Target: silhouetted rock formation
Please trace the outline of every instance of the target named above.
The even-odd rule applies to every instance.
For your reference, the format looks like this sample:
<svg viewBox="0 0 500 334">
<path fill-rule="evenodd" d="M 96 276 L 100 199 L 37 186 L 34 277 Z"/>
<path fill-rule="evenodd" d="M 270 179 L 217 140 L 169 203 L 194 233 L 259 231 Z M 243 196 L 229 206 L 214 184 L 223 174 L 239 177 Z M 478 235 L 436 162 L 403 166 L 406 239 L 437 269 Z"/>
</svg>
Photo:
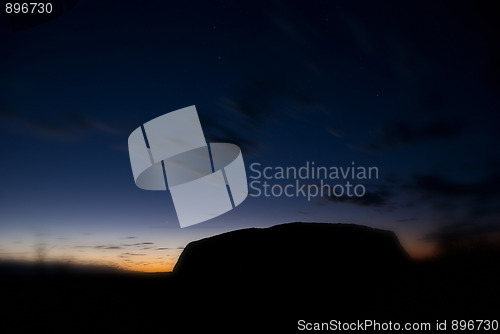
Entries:
<svg viewBox="0 0 500 334">
<path fill-rule="evenodd" d="M 300 319 L 310 322 L 327 322 L 337 320 L 343 323 L 367 319 L 377 322 L 427 322 L 433 325 L 431 332 L 435 332 L 436 321 L 447 319 L 449 330 L 453 319 L 497 319 L 500 312 L 500 274 L 498 254 L 490 252 L 473 255 L 432 259 L 425 261 L 411 261 L 392 232 L 353 225 L 305 223 L 293 223 L 262 229 L 248 229 L 231 232 L 190 243 L 184 250 L 172 275 L 136 274 L 127 273 L 84 275 L 57 274 L 51 275 L 1 275 L 2 268 L 0 264 L 0 285 L 5 288 L 2 294 L 2 302 L 8 306 L 0 324 L 0 332 L 67 332 L 69 327 L 78 332 L 136 332 L 201 333 L 212 331 L 219 333 L 252 332 L 279 333 L 295 333 Z M 370 333 L 380 331 L 367 329 Z"/>
<path fill-rule="evenodd" d="M 290 223 L 262 229 L 253 228 L 234 231 L 192 242 L 187 245 L 174 268 L 174 275 L 187 279 L 212 278 L 219 280 L 250 279 L 254 282 L 260 278 L 267 280 L 275 278 L 298 279 L 310 278 L 317 280 L 351 281 L 357 278 L 364 279 L 369 274 L 372 280 L 382 276 L 387 277 L 409 263 L 410 259 L 393 232 L 363 226 L 346 224 L 306 223 Z"/>
</svg>

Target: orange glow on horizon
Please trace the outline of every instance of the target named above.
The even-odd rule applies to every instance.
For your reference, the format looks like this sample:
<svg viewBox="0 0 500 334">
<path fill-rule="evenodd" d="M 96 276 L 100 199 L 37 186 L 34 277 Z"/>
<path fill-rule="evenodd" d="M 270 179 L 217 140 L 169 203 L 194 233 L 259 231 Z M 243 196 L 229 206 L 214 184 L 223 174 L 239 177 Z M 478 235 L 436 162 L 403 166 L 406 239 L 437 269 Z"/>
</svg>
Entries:
<svg viewBox="0 0 500 334">
<path fill-rule="evenodd" d="M 120 266 L 120 268 L 131 271 L 142 272 L 150 273 L 161 272 L 171 272 L 175 266 L 175 262 L 173 263 L 148 263 L 132 264 L 128 263 L 127 265 Z"/>
</svg>

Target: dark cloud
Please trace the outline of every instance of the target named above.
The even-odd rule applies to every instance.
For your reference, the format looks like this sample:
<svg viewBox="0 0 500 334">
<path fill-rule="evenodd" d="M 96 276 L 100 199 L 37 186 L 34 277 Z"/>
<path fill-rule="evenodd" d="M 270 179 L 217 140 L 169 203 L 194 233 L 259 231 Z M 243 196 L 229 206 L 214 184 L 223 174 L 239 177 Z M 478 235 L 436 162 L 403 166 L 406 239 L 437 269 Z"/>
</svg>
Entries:
<svg viewBox="0 0 500 334">
<path fill-rule="evenodd" d="M 474 181 L 459 181 L 437 174 L 418 174 L 413 176 L 413 183 L 405 188 L 420 195 L 421 199 L 432 206 L 436 213 L 434 220 L 437 225 L 435 229 L 424 236 L 425 239 L 437 241 L 461 237 L 468 237 L 490 233 L 500 233 L 500 175 L 497 164 L 492 164 L 485 169 L 484 176 Z"/>
<path fill-rule="evenodd" d="M 125 256 L 127 255 L 130 256 L 143 256 L 147 254 L 141 253 L 131 253 L 127 252 L 125 253 L 121 254 Z"/>
<path fill-rule="evenodd" d="M 407 218 L 397 219 L 396 222 L 402 222 L 400 223 L 411 222 L 417 221 L 420 219 L 412 217 L 411 218 Z"/>
<path fill-rule="evenodd" d="M 283 77 L 283 73 L 276 74 L 271 71 L 265 73 L 245 77 L 233 90 L 229 95 L 221 100 L 217 110 L 210 113 L 200 112 L 200 120 L 203 125 L 205 135 L 209 142 L 229 142 L 234 143 L 241 147 L 244 153 L 252 153 L 262 148 L 263 143 L 259 142 L 255 132 L 271 120 L 281 117 L 297 117 L 301 114 L 308 111 L 315 107 L 315 102 L 310 98 L 311 94 L 291 78 Z"/>
<path fill-rule="evenodd" d="M 104 249 L 108 250 L 117 249 L 122 249 L 122 247 L 113 245 L 96 245 L 98 246 L 94 246 L 94 248 L 99 249 Z"/>
<path fill-rule="evenodd" d="M 453 122 L 440 120 L 418 125 L 406 122 L 400 122 L 387 126 L 381 130 L 381 139 L 382 143 L 385 147 L 392 148 L 403 145 L 413 144 L 418 142 L 444 139 L 456 137 L 463 133 L 464 127 L 460 122 Z"/>
<path fill-rule="evenodd" d="M 447 199 L 451 199 L 461 197 L 476 199 L 480 200 L 489 198 L 491 199 L 498 198 L 500 189 L 500 174 L 494 173 L 480 179 L 475 182 L 465 182 L 452 180 L 437 174 L 415 174 L 413 177 L 413 184 L 408 186 L 422 193 L 426 198 Z"/>
<path fill-rule="evenodd" d="M 386 149 L 393 149 L 401 147 L 414 145 L 420 143 L 431 142 L 439 140 L 453 139 L 458 137 L 464 133 L 465 127 L 463 123 L 459 121 L 434 120 L 419 124 L 402 121 L 390 124 L 383 127 L 379 130 L 377 138 L 371 142 L 357 145 L 351 144 L 348 146 L 354 150 L 372 154 L 381 152 Z"/>
<path fill-rule="evenodd" d="M 361 152 L 373 154 L 374 153 L 379 153 L 383 148 L 381 145 L 373 143 L 367 143 L 369 144 L 355 145 L 349 145 L 350 148 L 356 151 L 361 151 Z"/>
<path fill-rule="evenodd" d="M 324 197 L 326 200 L 337 203 L 344 203 L 361 206 L 372 207 L 387 207 L 392 206 L 390 200 L 395 194 L 385 186 L 380 186 L 373 190 L 367 190 L 364 196 L 360 197 L 352 196 L 353 197 L 346 196 L 342 196 L 338 197 L 333 195 Z"/>
<path fill-rule="evenodd" d="M 150 246 L 155 244 L 152 242 L 138 242 L 140 243 L 126 244 L 122 244 L 120 245 L 124 248 L 130 248 L 138 250 L 145 250 L 153 248 Z"/>
<path fill-rule="evenodd" d="M 48 136 L 63 137 L 70 137 L 87 132 L 94 131 L 105 133 L 115 133 L 116 131 L 114 128 L 95 118 L 75 112 L 66 112 L 55 118 L 42 118 L 28 122 L 28 125 L 36 130 L 40 133 Z"/>
<path fill-rule="evenodd" d="M 446 105 L 444 96 L 441 94 L 437 92 L 431 92 L 423 98 L 421 103 L 423 108 L 432 112 L 441 111 L 445 108 Z"/>
<path fill-rule="evenodd" d="M 0 121 L 8 121 L 14 119 L 15 117 L 14 113 L 13 113 L 7 108 L 3 106 L 0 106 Z"/>
<path fill-rule="evenodd" d="M 436 241 L 440 242 L 445 241 L 455 240 L 495 234 L 500 234 L 500 224 L 491 222 L 492 223 L 476 223 L 472 221 L 467 222 L 460 222 L 448 224 L 439 227 L 435 229 L 435 230 L 424 235 L 423 239 L 425 240 Z"/>
<path fill-rule="evenodd" d="M 29 116 L 19 113 L 15 113 L 9 110 L 4 109 L 0 109 L 0 120 L 4 121 L 4 124 L 9 124 L 16 128 L 21 127 L 18 133 L 33 133 L 45 137 L 64 140 L 66 139 L 77 138 L 92 132 L 110 134 L 114 134 L 119 132 L 116 128 L 109 125 L 95 117 L 76 112 L 63 112 L 50 115 L 45 113 L 43 117 L 37 116 Z"/>
</svg>

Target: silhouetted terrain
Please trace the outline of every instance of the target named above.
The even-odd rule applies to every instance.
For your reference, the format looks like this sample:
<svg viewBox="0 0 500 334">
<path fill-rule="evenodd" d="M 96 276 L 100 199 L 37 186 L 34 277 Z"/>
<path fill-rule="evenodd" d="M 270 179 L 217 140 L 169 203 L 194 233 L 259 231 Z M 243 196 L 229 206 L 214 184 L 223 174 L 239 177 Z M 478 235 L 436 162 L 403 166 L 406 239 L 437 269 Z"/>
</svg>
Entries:
<svg viewBox="0 0 500 334">
<path fill-rule="evenodd" d="M 133 331 L 144 333 L 154 330 L 169 333 L 220 332 L 238 333 L 244 331 L 283 333 L 297 332 L 297 320 L 304 319 L 311 322 L 346 321 L 369 319 L 394 322 L 415 321 L 435 322 L 446 319 L 497 319 L 500 313 L 498 253 L 470 254 L 418 262 L 410 260 L 394 233 L 362 226 L 337 224 L 291 223 L 264 229 L 248 229 L 231 232 L 187 244 L 172 274 L 97 273 L 86 275 L 38 275 L 2 276 L 2 302 L 9 310 L 1 315 L 0 332 L 102 332 Z"/>
<path fill-rule="evenodd" d="M 128 272 L 118 268 L 102 265 L 81 265 L 65 262 L 39 262 L 15 261 L 0 261 L 0 277 L 30 277 L 39 278 L 40 276 L 57 277 L 88 275 L 113 274 L 124 274 Z"/>
<path fill-rule="evenodd" d="M 254 228 L 235 231 L 189 243 L 185 248 L 174 269 L 174 273 L 184 279 L 213 279 L 218 281 L 235 280 L 251 280 L 255 283 L 259 281 L 287 279 L 305 279 L 310 278 L 340 282 L 356 278 L 360 275 L 371 272 L 373 276 L 389 276 L 394 272 L 400 271 L 409 264 L 410 259 L 393 232 L 376 229 L 364 226 L 344 224 L 296 223 L 290 223 L 263 229 Z"/>
</svg>

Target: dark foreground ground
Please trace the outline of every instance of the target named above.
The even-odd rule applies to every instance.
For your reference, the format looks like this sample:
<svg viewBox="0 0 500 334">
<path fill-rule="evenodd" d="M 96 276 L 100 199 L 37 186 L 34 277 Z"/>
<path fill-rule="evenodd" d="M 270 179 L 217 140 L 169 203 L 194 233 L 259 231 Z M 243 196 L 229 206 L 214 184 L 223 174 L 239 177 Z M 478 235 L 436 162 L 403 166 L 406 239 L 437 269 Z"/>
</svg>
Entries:
<svg viewBox="0 0 500 334">
<path fill-rule="evenodd" d="M 273 277 L 255 275 L 250 281 L 240 277 L 234 280 L 211 279 L 207 276 L 186 280 L 171 274 L 142 274 L 118 273 L 79 275 L 39 275 L 2 277 L 0 287 L 2 308 L 0 333 L 71 333 L 76 332 L 99 333 L 132 332 L 191 333 L 247 332 L 280 333 L 298 332 L 298 321 L 302 319 L 308 322 L 328 322 L 333 319 L 343 322 L 370 319 L 382 322 L 429 322 L 434 326 L 437 320 L 456 320 L 500 319 L 500 277 L 498 257 L 481 253 L 481 257 L 462 256 L 413 264 L 389 279 L 379 280 L 376 272 L 340 284 L 330 277 L 308 277 L 303 274 Z M 338 268 L 338 275 L 343 275 L 342 268 Z"/>
<path fill-rule="evenodd" d="M 185 248 L 171 274 L 146 274 L 105 271 L 101 268 L 68 268 L 46 264 L 31 272 L 22 267 L 11 266 L 10 275 L 3 275 L 0 284 L 3 312 L 0 323 L 0 333 L 32 332 L 37 333 L 75 332 L 96 333 L 134 332 L 141 333 L 239 333 L 243 332 L 292 333 L 311 326 L 315 323 L 374 321 L 379 323 L 412 322 L 430 323 L 432 332 L 436 331 L 436 321 L 448 320 L 448 330 L 452 320 L 500 320 L 500 258 L 497 250 L 482 248 L 471 252 L 462 250 L 432 261 L 416 262 L 410 259 L 393 232 L 357 225 L 344 224 L 290 223 L 263 229 L 238 230 L 191 242 Z"/>
</svg>

